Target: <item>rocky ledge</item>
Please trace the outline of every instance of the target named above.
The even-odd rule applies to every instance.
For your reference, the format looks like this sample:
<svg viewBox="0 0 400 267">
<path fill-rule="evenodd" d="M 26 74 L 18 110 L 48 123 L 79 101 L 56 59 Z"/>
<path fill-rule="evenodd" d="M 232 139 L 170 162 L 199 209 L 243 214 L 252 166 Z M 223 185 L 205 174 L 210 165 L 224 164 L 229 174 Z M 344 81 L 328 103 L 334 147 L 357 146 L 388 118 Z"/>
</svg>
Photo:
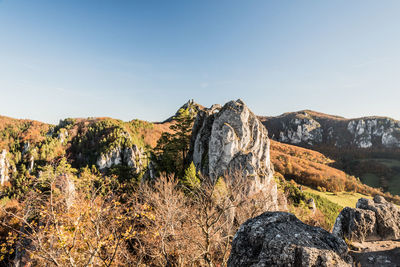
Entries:
<svg viewBox="0 0 400 267">
<path fill-rule="evenodd" d="M 249 220 L 241 225 L 233 240 L 231 254 L 228 262 L 228 266 L 316 266 L 351 266 L 352 260 L 348 253 L 348 248 L 345 242 L 340 238 L 329 233 L 321 228 L 304 224 L 292 214 L 284 212 L 266 212 L 259 216 Z"/>
</svg>

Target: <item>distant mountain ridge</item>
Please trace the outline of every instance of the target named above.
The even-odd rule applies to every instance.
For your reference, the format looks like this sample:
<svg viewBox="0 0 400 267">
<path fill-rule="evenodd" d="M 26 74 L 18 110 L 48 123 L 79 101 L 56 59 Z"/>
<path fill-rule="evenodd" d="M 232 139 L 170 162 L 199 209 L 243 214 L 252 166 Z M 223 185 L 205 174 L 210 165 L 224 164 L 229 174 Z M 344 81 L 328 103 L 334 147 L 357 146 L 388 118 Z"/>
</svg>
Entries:
<svg viewBox="0 0 400 267">
<path fill-rule="evenodd" d="M 259 118 L 268 130 L 271 138 L 281 142 L 308 147 L 323 145 L 333 146 L 339 148 L 400 148 L 400 121 L 387 117 L 380 117 L 376 116 L 348 119 L 338 116 L 330 115 L 308 110 L 301 110 L 303 111 L 285 113 L 279 116 L 273 117 L 260 116 Z"/>
</svg>

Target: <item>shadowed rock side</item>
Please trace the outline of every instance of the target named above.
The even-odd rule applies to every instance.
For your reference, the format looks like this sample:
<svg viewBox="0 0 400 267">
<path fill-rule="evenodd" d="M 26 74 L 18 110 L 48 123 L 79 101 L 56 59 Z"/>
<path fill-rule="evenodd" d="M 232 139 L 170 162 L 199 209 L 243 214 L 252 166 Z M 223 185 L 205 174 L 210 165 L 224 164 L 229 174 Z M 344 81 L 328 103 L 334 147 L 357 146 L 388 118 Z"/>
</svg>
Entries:
<svg viewBox="0 0 400 267">
<path fill-rule="evenodd" d="M 347 254 L 348 250 L 346 243 L 341 239 L 320 228 L 307 225 L 303 223 L 292 214 L 284 212 L 267 212 L 259 216 L 249 220 L 241 225 L 232 242 L 232 248 L 228 263 L 228 267 L 239 266 L 351 266 L 352 261 L 351 257 Z"/>
<path fill-rule="evenodd" d="M 195 121 L 193 128 L 189 160 L 192 160 L 197 170 L 201 172 L 204 176 L 208 176 L 215 181 L 220 177 L 226 175 L 234 176 L 235 172 L 239 171 L 246 177 L 253 179 L 252 188 L 249 189 L 250 193 L 262 190 L 268 190 L 268 194 L 272 196 L 273 202 L 276 203 L 277 195 L 276 185 L 272 177 L 273 172 L 270 161 L 268 133 L 266 129 L 258 119 L 241 100 L 227 102 L 222 108 L 220 105 L 213 105 L 210 109 L 200 110 Z"/>
<path fill-rule="evenodd" d="M 400 239 L 400 209 L 380 196 L 375 196 L 373 200 L 363 198 L 359 199 L 355 209 L 347 207 L 341 212 L 336 220 L 333 230 L 333 234 L 351 241 L 363 242 L 364 241 L 387 240 Z"/>
</svg>

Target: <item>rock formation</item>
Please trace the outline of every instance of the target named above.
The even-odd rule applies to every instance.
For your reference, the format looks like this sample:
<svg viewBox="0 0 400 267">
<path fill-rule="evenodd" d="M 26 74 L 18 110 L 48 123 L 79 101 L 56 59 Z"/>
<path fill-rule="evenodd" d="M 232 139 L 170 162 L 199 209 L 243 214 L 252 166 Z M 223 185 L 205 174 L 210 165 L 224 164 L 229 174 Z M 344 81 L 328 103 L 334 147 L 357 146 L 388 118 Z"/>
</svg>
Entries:
<svg viewBox="0 0 400 267">
<path fill-rule="evenodd" d="M 373 200 L 363 198 L 359 199 L 355 208 L 346 208 L 341 212 L 336 220 L 333 230 L 333 234 L 351 241 L 363 242 L 363 241 L 386 240 L 391 240 L 400 238 L 400 209 L 380 196 L 375 196 Z"/>
<path fill-rule="evenodd" d="M 7 159 L 7 151 L 4 149 L 0 155 L 0 185 L 3 185 L 7 180 L 8 182 L 9 178 L 8 174 L 10 165 Z"/>
<path fill-rule="evenodd" d="M 146 155 L 143 150 L 144 149 L 139 149 L 136 145 L 132 145 L 134 146 L 124 148 L 118 147 L 111 150 L 110 152 L 101 154 L 97 161 L 97 165 L 100 170 L 116 165 L 123 164 L 133 168 L 134 172 L 138 174 L 144 169 L 144 160 L 146 159 Z"/>
<path fill-rule="evenodd" d="M 263 190 L 272 197 L 274 203 L 276 203 L 277 195 L 276 185 L 272 177 L 273 171 L 270 164 L 269 143 L 268 134 L 266 129 L 256 117 L 241 100 L 227 102 L 222 108 L 220 105 L 214 105 L 209 109 L 199 111 L 193 127 L 191 146 L 189 154 L 197 170 L 201 172 L 204 176 L 208 176 L 214 181 L 220 177 L 226 175 L 233 176 L 239 172 L 253 181 L 251 192 Z"/>
<path fill-rule="evenodd" d="M 249 220 L 241 225 L 234 238 L 232 244 L 232 248 L 228 263 L 228 266 L 327 266 L 351 266 L 352 261 L 351 257 L 347 254 L 348 249 L 346 243 L 341 239 L 320 228 L 304 224 L 292 214 L 284 212 L 267 212 L 259 216 Z"/>
</svg>

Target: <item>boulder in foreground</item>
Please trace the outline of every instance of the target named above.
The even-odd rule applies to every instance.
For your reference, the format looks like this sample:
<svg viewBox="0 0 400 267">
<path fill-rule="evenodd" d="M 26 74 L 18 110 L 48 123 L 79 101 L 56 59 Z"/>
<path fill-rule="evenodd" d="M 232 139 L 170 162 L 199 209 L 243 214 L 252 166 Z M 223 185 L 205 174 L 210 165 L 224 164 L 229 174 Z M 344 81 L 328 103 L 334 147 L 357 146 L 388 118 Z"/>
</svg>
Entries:
<svg viewBox="0 0 400 267">
<path fill-rule="evenodd" d="M 228 266 L 316 266 L 351 266 L 352 261 L 351 257 L 347 254 L 348 248 L 344 240 L 333 235 L 319 227 L 314 227 L 303 223 L 292 214 L 284 212 L 266 212 L 259 216 L 249 220 L 241 225 L 233 240 L 231 254 L 228 262 Z"/>
<path fill-rule="evenodd" d="M 393 204 L 386 201 L 383 197 L 376 195 L 373 200 L 370 199 L 360 198 L 356 204 L 356 208 L 351 208 L 347 207 L 341 212 L 336 220 L 333 230 L 333 234 L 351 241 L 363 242 L 364 241 L 389 240 L 400 239 L 400 209 Z"/>
</svg>

